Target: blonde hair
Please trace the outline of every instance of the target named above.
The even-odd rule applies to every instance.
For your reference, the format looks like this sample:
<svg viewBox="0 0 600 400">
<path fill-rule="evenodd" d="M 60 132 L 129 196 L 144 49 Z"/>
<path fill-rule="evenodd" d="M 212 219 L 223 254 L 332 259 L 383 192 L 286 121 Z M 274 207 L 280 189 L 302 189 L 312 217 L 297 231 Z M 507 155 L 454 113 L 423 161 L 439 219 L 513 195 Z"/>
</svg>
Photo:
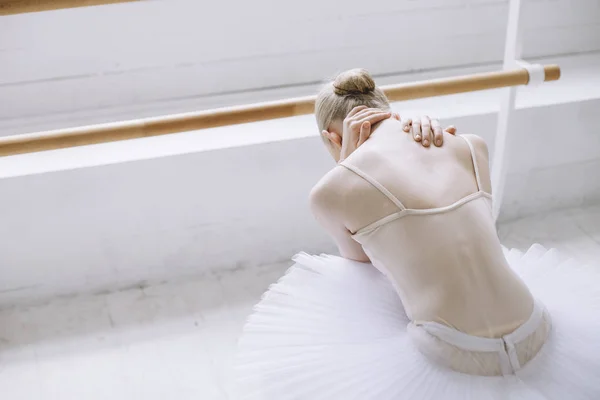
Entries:
<svg viewBox="0 0 600 400">
<path fill-rule="evenodd" d="M 377 87 L 372 77 L 368 71 L 364 69 L 353 69 L 341 73 L 332 81 L 325 85 L 318 94 L 315 105 L 315 115 L 320 132 L 329 129 L 329 125 L 334 121 L 339 120 L 343 120 L 352 109 L 358 106 L 364 105 L 370 108 L 378 108 L 386 110 L 390 110 L 390 105 L 387 98 L 381 89 Z"/>
</svg>

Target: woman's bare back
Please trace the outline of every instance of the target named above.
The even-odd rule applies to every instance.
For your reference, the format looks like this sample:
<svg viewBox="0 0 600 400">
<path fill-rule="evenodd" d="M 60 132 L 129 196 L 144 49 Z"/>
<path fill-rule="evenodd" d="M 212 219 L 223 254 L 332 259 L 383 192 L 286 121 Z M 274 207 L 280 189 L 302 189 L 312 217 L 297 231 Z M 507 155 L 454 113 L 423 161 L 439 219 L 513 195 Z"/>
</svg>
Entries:
<svg viewBox="0 0 600 400">
<path fill-rule="evenodd" d="M 474 136 L 463 138 L 446 135 L 444 147 L 425 149 L 401 132 L 399 123 L 390 121 L 383 123 L 367 142 L 320 182 L 317 190 L 329 192 L 330 210 L 335 209 L 333 218 L 339 218 L 364 250 L 374 265 L 388 275 L 395 284 L 411 320 L 439 322 L 473 335 L 495 337 L 511 332 L 529 318 L 533 307 L 533 299 L 527 288 L 508 266 L 496 233 L 491 211 L 490 186 L 487 149 L 483 140 Z M 476 163 L 472 161 L 471 144 Z"/>
</svg>

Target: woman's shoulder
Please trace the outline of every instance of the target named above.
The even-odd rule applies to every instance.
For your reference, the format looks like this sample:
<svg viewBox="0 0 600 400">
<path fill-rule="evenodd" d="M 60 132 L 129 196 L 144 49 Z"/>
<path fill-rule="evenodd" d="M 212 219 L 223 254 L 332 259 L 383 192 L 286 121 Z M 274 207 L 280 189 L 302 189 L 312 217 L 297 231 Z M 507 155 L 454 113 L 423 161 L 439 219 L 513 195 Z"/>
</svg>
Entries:
<svg viewBox="0 0 600 400">
<path fill-rule="evenodd" d="M 339 165 L 337 165 L 322 177 L 312 189 L 310 193 L 310 200 L 311 204 L 318 203 L 328 203 L 333 201 L 337 201 L 339 197 L 344 195 L 344 187 L 345 183 L 344 180 L 348 178 L 349 174 L 345 168 Z"/>
<path fill-rule="evenodd" d="M 477 135 L 473 134 L 464 134 L 460 135 L 467 140 L 472 144 L 476 154 L 476 156 L 484 156 L 487 158 L 489 153 L 488 148 L 487 142 L 481 137 Z"/>
<path fill-rule="evenodd" d="M 492 193 L 489 160 L 489 152 L 487 143 L 482 137 L 471 134 L 460 135 L 471 143 L 474 151 L 475 159 L 478 169 L 480 176 L 482 187 L 480 188 L 488 193 Z"/>
<path fill-rule="evenodd" d="M 343 166 L 337 165 L 322 177 L 311 190 L 309 199 L 312 206 L 328 208 L 334 205 L 338 208 L 347 201 L 349 196 L 357 194 L 360 190 L 356 190 L 361 186 L 365 185 L 365 182 L 359 177 Z"/>
</svg>

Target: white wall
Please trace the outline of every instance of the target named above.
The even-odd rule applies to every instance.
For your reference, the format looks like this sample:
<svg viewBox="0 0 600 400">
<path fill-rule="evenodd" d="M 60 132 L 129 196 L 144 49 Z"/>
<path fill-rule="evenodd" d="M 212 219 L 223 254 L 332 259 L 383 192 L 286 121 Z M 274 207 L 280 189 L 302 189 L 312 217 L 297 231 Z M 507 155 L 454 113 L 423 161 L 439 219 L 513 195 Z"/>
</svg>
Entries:
<svg viewBox="0 0 600 400">
<path fill-rule="evenodd" d="M 35 155 L 18 156 L 1 160 L 0 169 L 5 177 L 0 180 L 0 306 L 26 300 L 30 301 L 58 294 L 109 290 L 215 272 L 223 269 L 240 268 L 287 260 L 299 250 L 315 253 L 336 251 L 333 244 L 308 212 L 307 195 L 310 189 L 333 164 L 316 134 L 306 137 L 160 157 L 134 161 L 9 177 L 11 170 L 17 175 Z M 567 206 L 580 206 L 600 202 L 600 180 L 596 178 L 600 165 L 600 140 L 596 117 L 600 98 L 545 106 L 519 108 L 509 150 L 512 155 L 502 219 L 506 219 Z M 493 145 L 496 117 L 496 112 L 484 111 L 451 118 L 461 132 L 477 132 Z M 314 123 L 311 116 L 251 125 L 255 134 L 264 128 L 277 132 L 292 125 L 300 131 L 307 131 Z M 102 153 L 102 145 L 47 153 L 57 160 L 77 152 Z M 154 146 L 170 137 L 138 140 L 137 147 Z M 195 137 L 210 140 L 211 135 Z"/>
<path fill-rule="evenodd" d="M 333 250 L 326 235 L 318 229 L 308 210 L 307 191 L 331 165 L 317 137 L 303 140 L 285 141 L 112 165 L 5 179 L 0 181 L 0 196 L 3 200 L 0 219 L 0 305 L 19 299 L 33 299 L 55 294 L 113 289 L 168 279 L 175 279 L 222 269 L 249 267 L 289 259 L 295 252 Z M 315 154 L 310 159 L 300 155 Z"/>
<path fill-rule="evenodd" d="M 143 2 L 2 17 L 0 21 L 0 135 L 73 125 L 73 115 L 77 114 L 79 124 L 212 107 L 214 95 L 287 85 L 299 85 L 319 81 L 338 70 L 358 66 L 368 67 L 376 75 L 501 61 L 507 16 L 507 0 L 393 0 L 357 1 L 312 0 L 293 2 L 272 0 L 209 2 L 189 0 L 158 0 Z M 600 0 L 524 0 L 525 57 L 600 50 Z M 258 91 L 252 95 L 256 101 L 267 93 Z M 226 101 L 238 102 L 239 97 L 233 96 Z"/>
</svg>

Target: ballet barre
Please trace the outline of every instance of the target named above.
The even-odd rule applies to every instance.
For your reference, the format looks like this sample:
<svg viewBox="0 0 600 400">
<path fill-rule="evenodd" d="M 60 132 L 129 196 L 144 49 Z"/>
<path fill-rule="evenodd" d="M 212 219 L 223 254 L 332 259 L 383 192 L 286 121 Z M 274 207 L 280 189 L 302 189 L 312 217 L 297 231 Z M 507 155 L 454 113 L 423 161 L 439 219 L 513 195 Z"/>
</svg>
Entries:
<svg viewBox="0 0 600 400">
<path fill-rule="evenodd" d="M 102 5 L 129 2 L 140 1 L 142 0 L 0 0 L 0 16 L 37 12 L 56 10 L 63 9 Z"/>
<path fill-rule="evenodd" d="M 0 138 L 0 156 L 6 156 L 126 140 L 157 136 L 204 129 L 297 116 L 313 113 L 316 96 L 308 96 L 277 101 L 180 114 L 129 121 L 11 136 Z M 484 73 L 410 83 L 381 86 L 390 101 L 398 101 L 493 89 L 527 84 L 531 81 L 530 73 L 526 67 L 512 70 Z M 554 81 L 560 78 L 560 68 L 556 65 L 538 66 L 541 73 L 543 67 L 543 81 Z"/>
</svg>

